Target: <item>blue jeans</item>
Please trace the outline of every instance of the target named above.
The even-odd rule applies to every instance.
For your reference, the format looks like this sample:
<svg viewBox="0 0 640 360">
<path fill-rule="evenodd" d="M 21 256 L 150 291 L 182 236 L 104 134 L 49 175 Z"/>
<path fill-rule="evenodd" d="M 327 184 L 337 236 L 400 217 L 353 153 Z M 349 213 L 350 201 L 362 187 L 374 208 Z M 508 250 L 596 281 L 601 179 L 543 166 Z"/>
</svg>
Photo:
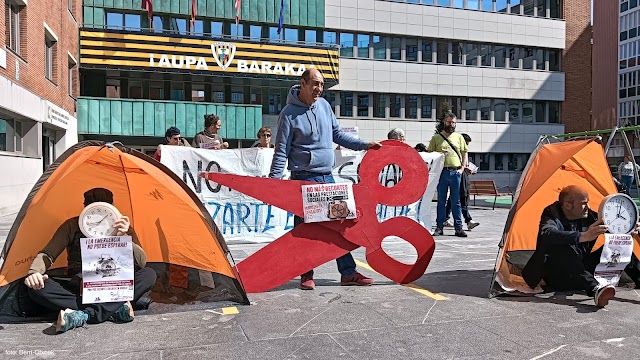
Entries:
<svg viewBox="0 0 640 360">
<path fill-rule="evenodd" d="M 630 196 L 630 191 L 634 177 L 633 175 L 629 176 L 621 176 L 621 182 L 625 187 L 625 193 Z"/>
<path fill-rule="evenodd" d="M 462 202 L 462 198 L 461 200 L 461 209 L 463 218 L 466 223 L 471 222 L 472 218 L 468 210 L 468 204 L 464 203 L 463 205 Z M 447 201 L 446 206 L 446 212 L 445 221 L 449 219 L 452 210 L 451 205 L 451 199 L 450 197 Z"/>
<path fill-rule="evenodd" d="M 446 217 L 447 190 L 449 190 L 449 194 L 452 206 L 452 213 L 454 221 L 454 226 L 456 230 L 462 230 L 462 213 L 460 201 L 460 190 L 461 174 L 457 172 L 457 170 L 450 168 L 444 168 L 440 176 L 437 188 L 438 195 L 436 225 L 437 228 L 443 228 Z"/>
<path fill-rule="evenodd" d="M 333 176 L 330 174 L 322 174 L 304 171 L 291 172 L 291 180 L 300 180 L 324 183 L 335 183 Z M 336 259 L 339 273 L 345 277 L 351 276 L 355 273 L 356 265 L 351 253 L 348 253 Z M 304 223 L 304 219 L 295 215 L 294 220 L 294 227 Z M 301 276 L 312 277 L 314 272 L 312 269 Z"/>
</svg>

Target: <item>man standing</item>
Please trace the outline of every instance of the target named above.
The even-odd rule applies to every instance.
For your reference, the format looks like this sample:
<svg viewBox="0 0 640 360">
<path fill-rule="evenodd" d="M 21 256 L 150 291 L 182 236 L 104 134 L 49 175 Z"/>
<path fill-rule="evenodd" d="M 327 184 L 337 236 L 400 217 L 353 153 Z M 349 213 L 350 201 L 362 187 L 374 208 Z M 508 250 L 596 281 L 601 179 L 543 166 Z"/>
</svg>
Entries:
<svg viewBox="0 0 640 360">
<path fill-rule="evenodd" d="M 428 152 L 439 152 L 444 154 L 444 167 L 440 176 L 437 188 L 438 197 L 437 208 L 436 228 L 433 236 L 443 235 L 443 228 L 446 216 L 446 211 L 447 191 L 449 190 L 451 200 L 455 231 L 455 235 L 459 237 L 468 237 L 462 228 L 462 216 L 460 200 L 460 187 L 463 170 L 468 166 L 467 146 L 463 137 L 459 134 L 455 132 L 456 124 L 456 115 L 450 112 L 445 115 L 444 119 L 439 122 L 436 128 L 437 133 L 431 139 L 428 148 Z"/>
<path fill-rule="evenodd" d="M 287 99 L 287 104 L 280 114 L 273 158 L 269 178 L 282 178 L 285 165 L 288 159 L 288 168 L 291 172 L 291 179 L 329 183 L 335 183 L 331 173 L 335 161 L 333 146 L 334 142 L 349 149 L 356 150 L 378 149 L 382 145 L 377 142 L 366 143 L 343 132 L 338 123 L 329 103 L 321 97 L 323 91 L 324 81 L 322 74 L 316 68 L 309 68 L 302 74 L 300 85 L 295 85 L 290 89 Z M 362 275 L 356 271 L 356 264 L 351 254 L 348 253 L 336 260 L 341 277 L 341 285 L 359 285 L 363 286 L 372 284 L 373 280 Z M 301 290 L 312 290 L 316 287 L 313 278 L 313 269 L 301 276 Z M 303 218 L 295 217 L 294 226 L 303 223 Z"/>
<path fill-rule="evenodd" d="M 189 146 L 189 143 L 185 139 L 181 137 L 181 132 L 179 128 L 172 126 L 167 129 L 165 134 L 165 138 L 168 145 L 177 146 Z M 156 161 L 161 161 L 161 149 L 159 145 L 156 151 L 153 156 Z"/>
<path fill-rule="evenodd" d="M 610 285 L 601 286 L 593 274 L 600 261 L 602 248 L 593 252 L 593 247 L 599 235 L 603 234 L 607 231 L 607 227 L 602 220 L 598 220 L 598 214 L 589 208 L 589 197 L 587 192 L 578 186 L 570 185 L 561 190 L 558 200 L 544 209 L 541 216 L 535 252 L 527 263 L 522 272 L 523 277 L 527 284 L 533 289 L 543 280 L 548 288 L 554 290 L 584 290 L 588 296 L 593 297 L 597 307 L 602 308 L 606 306 L 611 298 L 615 297 L 615 287 Z M 639 287 L 640 283 L 636 264 L 637 260 L 632 255 L 632 260 L 625 270 Z M 637 226 L 633 234 L 637 234 Z"/>
<path fill-rule="evenodd" d="M 479 225 L 479 222 L 473 220 L 471 215 L 468 210 L 468 207 L 470 199 L 470 175 L 477 174 L 477 167 L 473 166 L 464 168 L 464 171 L 462 175 L 460 193 L 460 198 L 462 214 L 469 230 L 471 230 Z M 446 220 L 444 224 L 445 227 L 452 227 L 455 225 L 450 222 L 449 218 L 451 214 L 451 199 L 449 196 L 446 206 Z M 461 133 L 468 147 L 469 143 L 470 145 L 471 140 L 470 136 L 465 133 Z"/>
</svg>

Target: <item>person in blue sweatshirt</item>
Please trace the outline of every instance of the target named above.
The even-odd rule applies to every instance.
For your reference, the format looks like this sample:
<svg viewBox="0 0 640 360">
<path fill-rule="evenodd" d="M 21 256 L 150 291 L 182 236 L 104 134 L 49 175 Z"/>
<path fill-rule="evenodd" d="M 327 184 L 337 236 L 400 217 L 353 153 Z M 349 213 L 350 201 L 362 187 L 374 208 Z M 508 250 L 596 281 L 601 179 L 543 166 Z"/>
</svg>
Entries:
<svg viewBox="0 0 640 360">
<path fill-rule="evenodd" d="M 288 168 L 291 172 L 291 179 L 329 183 L 335 182 L 331 172 L 335 162 L 333 144 L 334 142 L 343 147 L 355 150 L 379 149 L 382 145 L 378 142 L 364 142 L 342 131 L 329 103 L 322 96 L 324 81 L 322 74 L 316 68 L 309 68 L 302 74 L 300 85 L 295 85 L 290 89 L 287 99 L 287 104 L 280 113 L 274 153 L 269 178 L 282 178 L 285 165 L 288 160 Z M 366 286 L 373 284 L 373 279 L 368 278 L 356 271 L 356 264 L 351 254 L 348 253 L 336 260 L 341 277 L 341 285 L 355 285 Z M 302 275 L 300 288 L 304 290 L 312 290 L 316 287 L 313 278 L 313 269 Z M 294 220 L 294 227 L 303 223 L 303 219 L 296 216 Z"/>
</svg>

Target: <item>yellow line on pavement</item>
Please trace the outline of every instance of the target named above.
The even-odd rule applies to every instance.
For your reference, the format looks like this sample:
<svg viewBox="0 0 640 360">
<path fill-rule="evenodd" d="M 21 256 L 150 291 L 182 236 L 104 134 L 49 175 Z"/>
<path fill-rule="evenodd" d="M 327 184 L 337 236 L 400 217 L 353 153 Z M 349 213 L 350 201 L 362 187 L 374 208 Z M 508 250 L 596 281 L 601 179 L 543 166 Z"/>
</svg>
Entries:
<svg viewBox="0 0 640 360">
<path fill-rule="evenodd" d="M 406 287 L 435 300 L 448 300 L 448 298 L 439 294 L 435 293 L 432 292 L 413 284 L 405 284 L 401 286 Z M 377 273 L 376 271 L 367 264 L 363 262 L 356 260 L 355 259 L 356 264 L 361 267 L 373 272 Z"/>
</svg>

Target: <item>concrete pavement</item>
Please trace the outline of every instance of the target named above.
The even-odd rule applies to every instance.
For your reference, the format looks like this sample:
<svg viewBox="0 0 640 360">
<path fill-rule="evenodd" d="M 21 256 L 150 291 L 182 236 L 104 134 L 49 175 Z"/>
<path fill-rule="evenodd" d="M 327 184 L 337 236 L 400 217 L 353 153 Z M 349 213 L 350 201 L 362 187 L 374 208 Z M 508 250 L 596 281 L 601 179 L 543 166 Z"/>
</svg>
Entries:
<svg viewBox="0 0 640 360">
<path fill-rule="evenodd" d="M 59 356 L 88 359 L 335 359 L 543 359 L 609 358 L 637 359 L 640 352 L 640 294 L 637 290 L 619 289 L 618 296 L 605 310 L 596 311 L 593 300 L 583 295 L 562 293 L 531 297 L 502 297 L 491 299 L 487 297 L 500 238 L 508 209 L 472 208 L 472 216 L 482 224 L 465 239 L 453 237 L 453 229 L 445 229 L 445 236 L 436 238 L 436 252 L 426 274 L 413 284 L 416 288 L 398 285 L 367 269 L 364 251 L 360 248 L 354 252 L 361 272 L 376 279 L 374 286 L 364 288 L 339 286 L 339 276 L 334 261 L 316 269 L 316 291 L 300 291 L 297 279 L 271 292 L 250 295 L 251 306 L 237 306 L 238 314 L 225 315 L 220 306 L 170 313 L 138 316 L 134 322 L 122 325 L 107 323 L 74 330 L 61 335 L 52 336 L 51 323 L 0 324 L 0 359 L 26 359 Z M 416 257 L 412 247 L 401 241 L 384 243 L 384 250 L 399 260 L 410 261 Z M 231 249 L 237 262 L 259 249 L 263 245 L 232 245 Z"/>
</svg>

